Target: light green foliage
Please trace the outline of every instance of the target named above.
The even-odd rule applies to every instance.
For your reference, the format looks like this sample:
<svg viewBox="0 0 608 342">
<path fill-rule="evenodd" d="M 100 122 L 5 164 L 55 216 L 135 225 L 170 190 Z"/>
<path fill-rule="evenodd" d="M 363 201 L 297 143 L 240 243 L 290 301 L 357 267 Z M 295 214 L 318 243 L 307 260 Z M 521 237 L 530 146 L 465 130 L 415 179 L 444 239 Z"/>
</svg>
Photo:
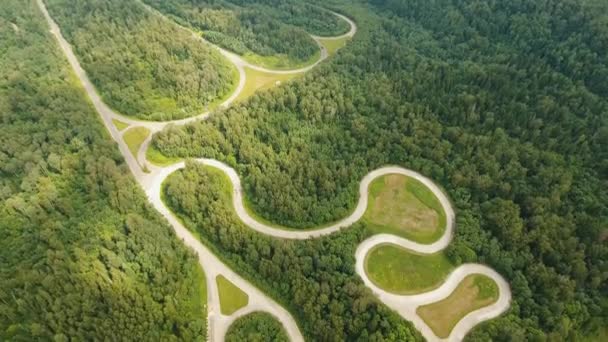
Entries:
<svg viewBox="0 0 608 342">
<path fill-rule="evenodd" d="M 164 340 L 204 341 L 206 337 L 205 285 L 196 258 L 175 238 L 170 228 L 148 205 L 144 194 L 131 177 L 114 142 L 109 137 L 58 47 L 35 1 L 3 0 L 0 9 L 0 110 L 3 119 L 0 134 L 0 326 L 0 341 L 73 341 L 115 340 L 118 336 L 127 340 L 158 341 Z M 19 29 L 15 30 L 6 23 L 14 23 Z"/>
<path fill-rule="evenodd" d="M 248 295 L 238 288 L 238 287 L 221 275 L 216 277 L 220 300 L 220 305 L 222 314 L 226 315 L 230 315 L 240 309 L 244 307 L 248 304 Z"/>
<path fill-rule="evenodd" d="M 234 67 L 212 47 L 202 43 L 188 32 L 148 11 L 136 0 L 46 0 L 50 13 L 61 28 L 63 34 L 73 46 L 75 53 L 105 102 L 122 114 L 150 120 L 162 120 L 177 119 L 198 114 L 207 110 L 232 91 L 235 85 Z"/>
<path fill-rule="evenodd" d="M 440 253 L 428 255 L 421 255 L 391 244 L 384 244 L 373 248 L 366 257 L 365 262 L 365 270 L 369 278 L 378 286 L 387 291 L 399 294 L 411 294 L 425 292 L 441 285 L 449 273 L 454 267 L 444 254 Z"/>
<path fill-rule="evenodd" d="M 228 342 L 241 342 L 245 341 L 250 342 L 264 342 L 268 341 L 277 342 L 288 342 L 289 340 L 284 328 L 278 320 L 270 314 L 262 312 L 254 312 L 238 319 L 232 324 L 226 334 L 225 341 Z"/>
</svg>

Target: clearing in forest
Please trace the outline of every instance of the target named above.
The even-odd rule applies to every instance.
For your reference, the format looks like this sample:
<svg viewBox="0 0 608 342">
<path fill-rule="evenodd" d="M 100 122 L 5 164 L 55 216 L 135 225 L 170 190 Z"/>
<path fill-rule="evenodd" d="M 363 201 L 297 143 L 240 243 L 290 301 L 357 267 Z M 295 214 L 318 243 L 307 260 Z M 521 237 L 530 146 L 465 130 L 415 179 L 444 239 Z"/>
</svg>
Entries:
<svg viewBox="0 0 608 342">
<path fill-rule="evenodd" d="M 466 277 L 448 297 L 438 302 L 418 307 L 417 312 L 424 321 L 425 321 L 438 337 L 443 338 L 447 338 L 454 327 L 465 315 L 477 309 L 490 305 L 498 300 L 499 290 L 494 280 L 486 276 L 478 274 L 474 274 Z"/>
<path fill-rule="evenodd" d="M 436 241 L 444 234 L 446 222 L 446 215 L 439 201 L 430 189 L 416 179 L 398 174 L 391 174 L 376 179 L 370 184 L 368 207 L 364 218 L 374 233 L 388 233 L 393 234 L 422 243 L 430 243 Z"/>
<path fill-rule="evenodd" d="M 367 255 L 365 261 L 365 270 L 371 281 L 381 288 L 389 292 L 397 294 L 415 294 L 431 290 L 441 285 L 454 266 L 443 253 L 429 254 L 419 254 L 396 245 L 388 244 L 382 244 L 373 248 Z"/>
</svg>

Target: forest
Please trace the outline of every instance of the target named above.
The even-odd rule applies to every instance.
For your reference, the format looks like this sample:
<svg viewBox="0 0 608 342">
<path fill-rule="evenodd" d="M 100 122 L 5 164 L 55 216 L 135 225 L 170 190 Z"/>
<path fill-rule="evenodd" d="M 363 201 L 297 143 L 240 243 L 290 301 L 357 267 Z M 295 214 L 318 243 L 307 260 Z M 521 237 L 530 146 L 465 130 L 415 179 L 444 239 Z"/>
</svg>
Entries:
<svg viewBox="0 0 608 342">
<path fill-rule="evenodd" d="M 167 156 L 217 158 L 234 167 L 242 177 L 244 189 L 254 211 L 267 220 L 297 228 L 323 224 L 344 217 L 355 205 L 360 178 L 372 169 L 389 164 L 401 165 L 421 172 L 441 185 L 451 197 L 457 214 L 456 237 L 447 253 L 454 263 L 473 262 L 488 264 L 508 279 L 514 292 L 510 312 L 474 329 L 468 340 L 577 340 L 608 324 L 608 149 L 608 101 L 605 88 L 608 46 L 608 13 L 604 2 L 591 0 L 519 1 L 504 3 L 487 0 L 391 1 L 373 0 L 343 6 L 339 0 L 326 5 L 355 19 L 360 28 L 354 40 L 328 63 L 288 85 L 258 94 L 243 104 L 219 112 L 208 121 L 167 129 L 154 137 L 153 146 Z M 359 340 L 372 335 L 380 339 L 391 339 L 382 326 L 414 335 L 407 323 L 397 321 L 381 307 L 366 311 L 384 322 L 371 328 L 359 325 L 359 304 L 376 305 L 352 274 L 354 247 L 369 233 L 362 223 L 334 237 L 308 242 L 277 242 L 249 232 L 204 194 L 195 195 L 194 184 L 204 191 L 219 191 L 203 170 L 193 166 L 166 186 L 170 205 L 236 268 L 288 306 L 304 323 L 305 333 L 321 339 L 334 335 Z M 211 207 L 204 215 L 190 210 Z"/>
<path fill-rule="evenodd" d="M 279 342 L 288 342 L 289 340 L 284 330 L 281 325 L 272 315 L 262 312 L 254 312 L 238 319 L 231 325 L 226 335 L 226 342 L 240 342 L 244 341 L 253 342 L 262 342 L 266 341 Z"/>
<path fill-rule="evenodd" d="M 305 63 L 315 56 L 319 49 L 317 45 L 307 32 L 321 36 L 334 36 L 347 32 L 349 28 L 348 24 L 327 11 L 315 6 L 298 1 L 268 0 L 245 1 L 241 0 L 221 1 L 155 0 L 143 0 L 148 4 L 162 12 L 171 16 L 178 22 L 202 31 L 204 38 L 215 44 L 241 55 L 255 54 L 265 57 L 282 55 L 294 64 Z"/>
<path fill-rule="evenodd" d="M 149 120 L 171 120 L 196 115 L 206 111 L 230 94 L 238 81 L 235 68 L 212 47 L 201 42 L 189 32 L 152 13 L 136 0 L 45 0 L 50 14 L 58 24 L 67 40 L 71 43 L 80 62 L 105 102 L 121 114 Z"/>
<path fill-rule="evenodd" d="M 132 178 L 115 144 L 110 138 L 57 45 L 34 1 L 4 0 L 0 9 L 0 110 L 2 124 L 0 135 L 0 306 L 0 341 L 23 341 L 116 340 L 117 336 L 137 340 L 167 340 L 204 341 L 206 333 L 205 304 L 201 299 L 205 291 L 201 270 L 195 257 L 175 237 L 171 229 L 147 203 L 145 196 Z"/>
</svg>

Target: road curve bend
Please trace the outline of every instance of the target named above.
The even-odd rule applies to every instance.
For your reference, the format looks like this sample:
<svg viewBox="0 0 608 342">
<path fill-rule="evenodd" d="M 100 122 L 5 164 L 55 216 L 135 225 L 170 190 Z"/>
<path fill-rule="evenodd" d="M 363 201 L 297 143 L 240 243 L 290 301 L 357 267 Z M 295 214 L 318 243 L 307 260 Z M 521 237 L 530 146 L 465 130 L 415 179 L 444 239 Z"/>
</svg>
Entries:
<svg viewBox="0 0 608 342">
<path fill-rule="evenodd" d="M 484 265 L 478 264 L 463 264 L 454 269 L 440 287 L 428 292 L 412 295 L 400 295 L 391 293 L 376 286 L 369 278 L 365 270 L 365 260 L 370 251 L 379 245 L 388 244 L 395 245 L 424 254 L 428 253 L 413 246 L 409 240 L 390 234 L 377 234 L 363 241 L 358 247 L 355 253 L 356 261 L 356 271 L 365 283 L 380 300 L 407 320 L 411 321 L 428 341 L 448 341 L 453 342 L 462 341 L 468 332 L 481 322 L 497 317 L 503 313 L 509 308 L 511 299 L 511 291 L 508 283 L 502 276 L 492 269 Z M 494 280 L 499 289 L 499 298 L 495 303 L 470 312 L 458 322 L 446 339 L 439 338 L 417 313 L 417 309 L 421 306 L 441 301 L 452 293 L 465 277 L 474 274 L 484 275 Z"/>
<path fill-rule="evenodd" d="M 367 174 L 360 183 L 358 204 L 351 215 L 330 226 L 302 231 L 295 231 L 275 226 L 270 226 L 251 217 L 245 207 L 241 182 L 236 170 L 221 162 L 213 159 L 201 158 L 192 160 L 198 163 L 216 168 L 224 172 L 232 184 L 232 204 L 237 215 L 247 226 L 263 234 L 282 239 L 309 239 L 331 234 L 349 226 L 361 219 L 367 208 L 370 183 L 376 179 L 385 175 L 394 174 L 404 175 L 418 180 L 430 189 L 440 202 L 446 214 L 446 223 L 444 235 L 432 244 L 423 244 L 391 234 L 377 234 L 363 241 L 356 250 L 356 271 L 378 299 L 415 325 L 428 341 L 461 341 L 468 332 L 481 322 L 499 316 L 509 308 L 511 299 L 511 292 L 507 281 L 499 274 L 487 266 L 476 264 L 463 264 L 456 268 L 446 279 L 440 287 L 431 291 L 413 295 L 399 295 L 388 292 L 375 285 L 368 277 L 364 267 L 366 255 L 375 247 L 384 244 L 393 244 L 423 254 L 437 253 L 446 248 L 452 240 L 455 218 L 455 213 L 448 198 L 434 182 L 414 171 L 395 166 L 389 166 L 377 169 Z M 418 307 L 439 301 L 449 296 L 465 277 L 474 274 L 482 274 L 495 281 L 499 289 L 499 299 L 491 305 L 472 311 L 460 320 L 446 339 L 439 338 L 416 312 Z M 160 194 L 163 182 L 173 173 L 185 167 L 185 161 L 161 169 L 150 184 L 152 192 Z M 149 197 L 155 205 L 164 205 L 159 195 Z"/>
<path fill-rule="evenodd" d="M 442 191 L 429 179 L 414 171 L 395 166 L 390 166 L 377 169 L 367 174 L 360 183 L 359 190 L 359 199 L 354 211 L 348 217 L 328 226 L 306 228 L 302 230 L 290 230 L 286 227 L 272 226 L 258 221 L 250 215 L 244 204 L 244 195 L 239 175 L 233 168 L 217 160 L 204 158 L 193 159 L 204 165 L 211 166 L 223 171 L 230 180 L 233 186 L 232 195 L 233 206 L 239 218 L 249 227 L 261 233 L 271 236 L 284 239 L 297 239 L 301 240 L 319 237 L 334 233 L 355 223 L 363 217 L 368 205 L 368 190 L 372 181 L 379 177 L 390 174 L 401 174 L 416 179 L 428 187 L 440 201 L 446 213 L 446 233 L 437 241 L 432 244 L 421 244 L 408 240 L 408 246 L 423 253 L 433 253 L 443 249 L 451 242 L 454 213 L 449 201 Z M 185 162 L 180 162 L 160 170 L 150 184 L 151 188 L 160 189 L 164 180 L 172 173 L 185 167 Z"/>
</svg>

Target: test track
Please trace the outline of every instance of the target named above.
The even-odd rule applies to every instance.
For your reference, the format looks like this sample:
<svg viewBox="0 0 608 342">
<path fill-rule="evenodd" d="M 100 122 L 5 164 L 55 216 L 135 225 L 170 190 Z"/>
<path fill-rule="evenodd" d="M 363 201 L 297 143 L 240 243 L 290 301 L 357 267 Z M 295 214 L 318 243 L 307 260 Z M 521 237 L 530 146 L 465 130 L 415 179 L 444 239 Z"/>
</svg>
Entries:
<svg viewBox="0 0 608 342">
<path fill-rule="evenodd" d="M 229 268 L 188 230 L 181 223 L 166 206 L 161 199 L 162 183 L 172 173 L 184 167 L 184 162 L 165 167 L 158 167 L 147 163 L 145 153 L 149 146 L 153 133 L 158 132 L 169 124 L 181 125 L 208 117 L 208 112 L 186 119 L 164 122 L 135 120 L 116 113 L 105 104 L 81 67 L 69 44 L 62 36 L 59 28 L 50 16 L 42 0 L 36 0 L 62 50 L 112 137 L 116 141 L 127 164 L 137 180 L 145 191 L 151 203 L 168 221 L 185 244 L 197 252 L 199 262 L 205 273 L 208 291 L 208 338 L 213 341 L 222 341 L 229 326 L 235 319 L 255 311 L 269 312 L 281 322 L 292 341 L 304 341 L 295 321 L 289 312 Z M 417 179 L 428 187 L 437 197 L 446 213 L 446 225 L 444 235 L 437 241 L 431 244 L 422 244 L 389 234 L 374 235 L 360 244 L 356 252 L 356 271 L 366 284 L 379 299 L 417 327 L 428 340 L 435 341 L 440 340 L 417 314 L 416 310 L 419 306 L 438 301 L 450 295 L 463 278 L 470 274 L 483 274 L 493 279 L 499 286 L 499 300 L 493 304 L 471 312 L 458 322 L 447 340 L 460 342 L 468 331 L 480 322 L 499 315 L 509 308 L 511 294 L 508 283 L 498 274 L 486 266 L 475 264 L 464 264 L 455 269 L 440 287 L 429 292 L 409 296 L 395 295 L 378 288 L 368 278 L 363 266 L 365 258 L 371 249 L 380 244 L 390 243 L 421 253 L 432 253 L 445 249 L 452 239 L 454 226 L 454 212 L 448 199 L 432 181 L 416 172 L 399 167 L 391 166 L 372 171 L 364 177 L 360 184 L 358 204 L 351 215 L 336 223 L 325 227 L 298 231 L 282 229 L 259 222 L 249 215 L 243 204 L 243 193 L 239 176 L 235 170 L 217 160 L 207 159 L 195 159 L 200 163 L 220 169 L 227 175 L 233 186 L 233 206 L 239 218 L 249 227 L 263 234 L 284 239 L 308 239 L 334 233 L 355 223 L 363 216 L 367 207 L 368 187 L 373 180 L 386 174 L 401 174 Z M 221 107 L 228 107 L 243 90 L 245 83 L 244 67 L 276 74 L 298 73 L 310 70 L 329 56 L 320 43 L 320 39 L 338 39 L 354 36 L 358 27 L 352 20 L 338 13 L 333 13 L 350 24 L 351 29 L 344 35 L 332 38 L 312 36 L 321 48 L 321 58 L 313 64 L 296 70 L 271 70 L 250 64 L 239 56 L 218 47 L 219 52 L 235 65 L 240 75 L 238 84 L 233 94 L 222 103 Z M 228 316 L 221 314 L 218 291 L 215 278 L 221 274 L 249 295 L 249 302 L 247 306 Z M 118 119 L 132 126 L 144 126 L 152 132 L 142 144 L 136 156 L 132 155 L 111 119 Z M 160 13 L 142 2 L 147 9 L 168 20 Z M 143 171 L 144 166 L 150 168 L 150 173 Z M 196 35 L 196 39 L 208 43 Z"/>
</svg>

